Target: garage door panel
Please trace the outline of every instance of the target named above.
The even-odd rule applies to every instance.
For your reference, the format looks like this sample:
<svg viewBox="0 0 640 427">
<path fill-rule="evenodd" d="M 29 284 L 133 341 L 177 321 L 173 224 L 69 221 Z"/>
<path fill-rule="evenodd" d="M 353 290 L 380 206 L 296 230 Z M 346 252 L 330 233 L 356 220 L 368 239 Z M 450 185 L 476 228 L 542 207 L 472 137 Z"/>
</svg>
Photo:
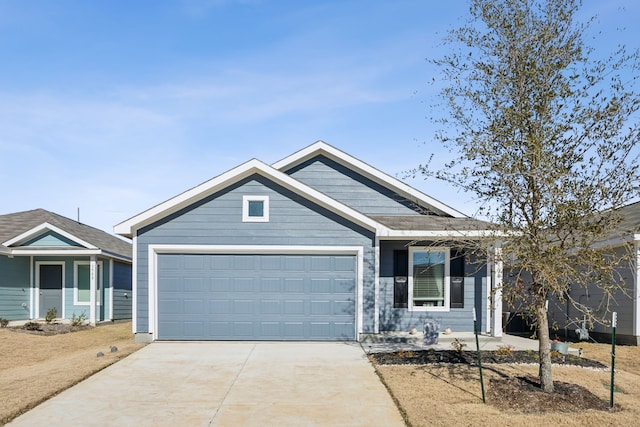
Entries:
<svg viewBox="0 0 640 427">
<path fill-rule="evenodd" d="M 252 314 L 254 311 L 254 300 L 232 300 L 233 312 L 231 313 L 240 315 L 247 314 Z"/>
<path fill-rule="evenodd" d="M 260 291 L 263 293 L 282 293 L 282 279 L 278 278 L 260 278 Z"/>
<path fill-rule="evenodd" d="M 236 278 L 233 282 L 233 290 L 237 292 L 256 292 L 255 285 L 255 278 L 249 277 L 242 277 L 240 278 Z"/>
<path fill-rule="evenodd" d="M 355 279 L 338 279 L 333 282 L 333 293 L 354 293 L 356 288 Z"/>
<path fill-rule="evenodd" d="M 184 278 L 183 285 L 183 292 L 202 292 L 206 290 L 205 283 L 205 279 L 201 277 L 196 278 L 192 278 L 186 277 L 188 278 Z"/>
<path fill-rule="evenodd" d="M 304 335 L 304 322 L 295 322 L 287 321 L 283 323 L 283 339 L 301 339 Z"/>
<path fill-rule="evenodd" d="M 282 312 L 282 308 L 281 301 L 277 300 L 264 300 L 260 302 L 260 314 L 268 315 L 271 314 L 280 315 Z"/>
<path fill-rule="evenodd" d="M 205 314 L 204 305 L 205 307 L 205 302 L 201 299 L 183 299 L 183 314 L 195 314 L 200 315 Z"/>
<path fill-rule="evenodd" d="M 300 279 L 285 279 L 284 286 L 284 292 L 287 293 L 303 293 L 304 291 L 304 280 Z"/>
<path fill-rule="evenodd" d="M 221 299 L 217 300 L 209 300 L 209 313 L 226 314 L 230 313 L 231 302 L 226 299 Z"/>
<path fill-rule="evenodd" d="M 171 340 L 189 339 L 200 340 L 316 340 L 355 339 L 355 319 L 356 265 L 355 256 L 317 255 L 312 256 L 298 255 L 178 255 L 160 254 L 158 261 L 158 339 Z"/>
<path fill-rule="evenodd" d="M 231 290 L 231 279 L 227 277 L 210 277 L 210 292 L 227 292 Z"/>
</svg>

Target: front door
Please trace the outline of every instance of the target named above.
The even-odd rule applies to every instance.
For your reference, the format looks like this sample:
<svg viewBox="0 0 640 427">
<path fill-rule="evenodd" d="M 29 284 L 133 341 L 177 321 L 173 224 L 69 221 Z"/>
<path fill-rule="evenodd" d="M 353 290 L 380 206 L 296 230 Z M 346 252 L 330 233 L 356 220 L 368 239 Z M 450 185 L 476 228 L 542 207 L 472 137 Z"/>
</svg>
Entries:
<svg viewBox="0 0 640 427">
<path fill-rule="evenodd" d="M 62 298 L 63 276 L 63 264 L 39 264 L 39 317 L 42 318 L 46 317 L 48 311 L 54 307 L 57 311 L 56 317 L 62 317 Z"/>
</svg>

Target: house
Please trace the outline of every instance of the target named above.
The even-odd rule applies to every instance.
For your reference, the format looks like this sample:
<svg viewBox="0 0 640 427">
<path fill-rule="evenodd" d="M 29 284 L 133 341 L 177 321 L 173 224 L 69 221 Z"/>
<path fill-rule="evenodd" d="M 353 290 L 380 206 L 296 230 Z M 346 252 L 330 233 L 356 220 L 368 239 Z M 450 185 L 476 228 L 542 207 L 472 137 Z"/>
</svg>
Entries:
<svg viewBox="0 0 640 427">
<path fill-rule="evenodd" d="M 67 319 L 83 317 L 92 324 L 101 321 L 131 318 L 132 305 L 131 270 L 131 244 L 125 240 L 97 229 L 43 209 L 37 209 L 22 212 L 0 215 L 0 317 L 12 321 L 42 319 L 55 307 L 57 319 Z"/>
<path fill-rule="evenodd" d="M 600 242 L 600 245 L 612 248 L 620 259 L 629 252 L 625 245 L 632 243 L 634 248 L 631 261 L 622 263 L 616 270 L 618 283 L 626 289 L 626 295 L 621 292 L 616 292 L 609 305 L 608 309 L 617 313 L 616 341 L 623 344 L 634 345 L 640 345 L 640 202 L 629 204 L 618 209 L 622 220 L 606 241 Z M 583 317 L 579 311 L 568 302 L 561 303 L 554 299 L 549 302 L 549 319 L 557 325 L 558 330 L 551 332 L 560 336 L 564 335 L 573 338 L 579 338 L 577 331 L 583 327 L 581 320 Z M 606 316 L 611 319 L 604 311 L 607 302 L 602 290 L 593 285 L 587 288 L 576 288 L 570 290 L 571 298 L 593 309 L 598 316 Z M 610 340 L 612 331 L 610 325 L 594 324 L 592 328 L 587 327 L 589 337 L 601 341 Z"/>
<path fill-rule="evenodd" d="M 166 340 L 358 340 L 365 334 L 422 329 L 425 322 L 437 321 L 455 331 L 472 331 L 474 307 L 482 330 L 501 335 L 500 264 L 464 255 L 464 241 L 483 239 L 490 234 L 488 223 L 475 220 L 330 145 L 319 141 L 271 165 L 253 159 L 114 226 L 117 234 L 134 239 L 134 308 L 133 327 L 137 341 Z M 491 238 L 485 245 L 500 250 Z"/>
</svg>

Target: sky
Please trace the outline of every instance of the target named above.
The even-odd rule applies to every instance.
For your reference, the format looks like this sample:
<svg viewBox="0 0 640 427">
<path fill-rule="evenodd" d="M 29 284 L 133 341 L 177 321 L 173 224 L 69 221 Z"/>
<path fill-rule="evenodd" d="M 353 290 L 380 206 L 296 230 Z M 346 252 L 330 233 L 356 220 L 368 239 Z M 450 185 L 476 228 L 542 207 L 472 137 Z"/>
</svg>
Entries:
<svg viewBox="0 0 640 427">
<path fill-rule="evenodd" d="M 426 59 L 441 57 L 444 32 L 462 23 L 468 7 L 465 1 L 390 0 L 386 1 L 345 0 L 325 1 L 279 0 L 123 0 L 96 1 L 70 0 L 0 0 L 0 214 L 43 208 L 76 220 L 79 211 L 82 222 L 112 233 L 114 225 L 255 157 L 269 165 L 320 139 L 469 215 L 475 212 L 476 200 L 442 182 L 407 176 L 408 171 L 427 161 L 432 152 L 440 161 L 452 155 L 434 142 L 434 125 L 426 118 L 438 89 L 429 84 L 435 71 Z M 635 0 L 586 0 L 581 13 L 586 17 L 598 15 L 598 35 L 589 43 L 607 54 L 620 42 L 637 49 L 640 38 L 636 23 L 640 15 L 640 3 Z"/>
</svg>

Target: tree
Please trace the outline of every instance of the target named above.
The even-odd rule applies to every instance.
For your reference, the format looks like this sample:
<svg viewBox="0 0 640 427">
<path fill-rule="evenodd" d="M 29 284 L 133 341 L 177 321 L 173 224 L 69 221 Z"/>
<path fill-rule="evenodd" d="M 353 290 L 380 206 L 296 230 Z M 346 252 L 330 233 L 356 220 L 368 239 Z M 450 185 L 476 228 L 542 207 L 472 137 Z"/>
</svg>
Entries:
<svg viewBox="0 0 640 427">
<path fill-rule="evenodd" d="M 440 59 L 431 60 L 444 82 L 439 105 L 432 118 L 439 126 L 435 139 L 450 149 L 456 158 L 439 171 L 432 172 L 429 163 L 420 166 L 419 170 L 459 186 L 485 201 L 478 214 L 496 223 L 496 232 L 511 233 L 502 250 L 504 260 L 516 267 L 513 280 L 504 282 L 504 299 L 518 300 L 530 308 L 540 346 L 540 384 L 544 391 L 553 392 L 550 352 L 549 320 L 545 306 L 549 298 L 567 299 L 593 322 L 606 322 L 606 310 L 597 310 L 572 299 L 570 291 L 573 287 L 599 286 L 606 300 L 626 290 L 624 283 L 616 279 L 616 266 L 629 260 L 630 249 L 623 254 L 599 243 L 615 232 L 621 221 L 616 208 L 638 196 L 638 160 L 640 129 L 637 122 L 640 99 L 636 90 L 638 50 L 629 53 L 622 47 L 605 59 L 596 59 L 594 50 L 584 44 L 585 32 L 594 22 L 578 23 L 575 16 L 582 4 L 577 0 L 471 0 L 469 20 L 459 28 L 449 31 L 444 41 L 451 50 Z"/>
</svg>

